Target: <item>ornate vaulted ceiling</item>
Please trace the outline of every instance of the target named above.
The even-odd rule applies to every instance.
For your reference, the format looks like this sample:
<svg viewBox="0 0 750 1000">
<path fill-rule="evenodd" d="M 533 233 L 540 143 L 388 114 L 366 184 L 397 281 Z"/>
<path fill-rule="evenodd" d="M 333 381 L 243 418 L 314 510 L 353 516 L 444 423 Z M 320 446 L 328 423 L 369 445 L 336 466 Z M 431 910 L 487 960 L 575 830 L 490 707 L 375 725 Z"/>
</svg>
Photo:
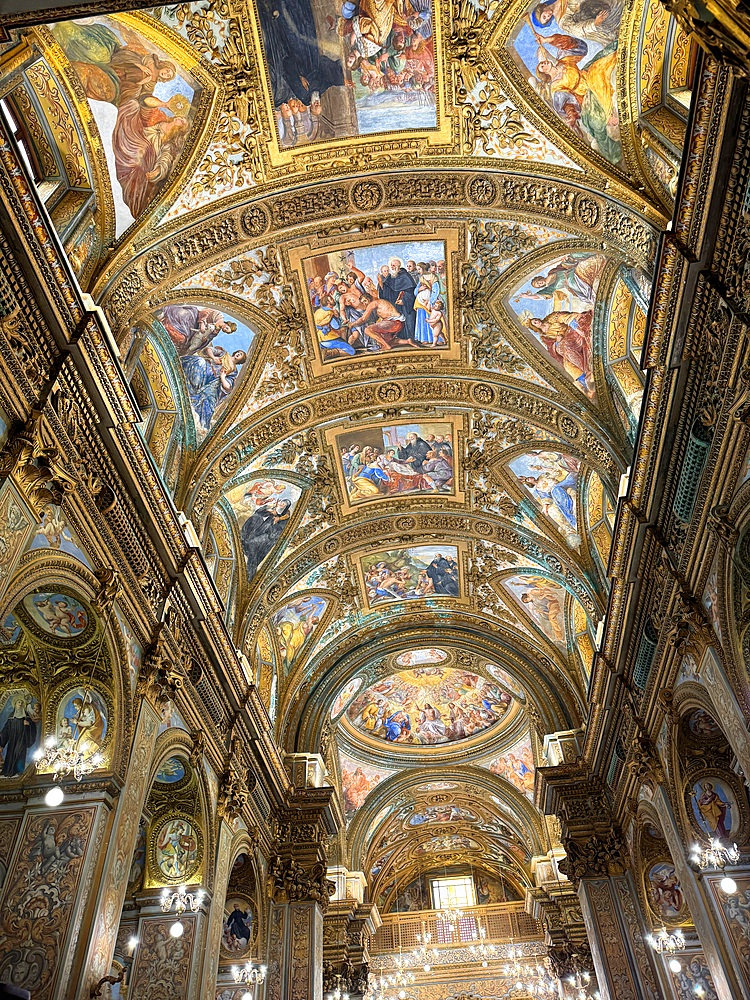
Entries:
<svg viewBox="0 0 750 1000">
<path fill-rule="evenodd" d="M 544 762 L 543 736 L 581 725 L 597 625 L 606 613 L 608 559 L 619 481 L 629 465 L 649 357 L 644 335 L 657 238 L 669 217 L 690 99 L 690 45 L 658 4 L 627 0 L 431 4 L 428 0 L 195 1 L 136 13 L 92 17 L 28 30 L 23 45 L 0 54 L 24 79 L 3 91 L 82 286 L 103 306 L 118 344 L 154 463 L 200 537 L 233 640 L 246 656 L 247 681 L 260 687 L 277 740 L 287 750 L 323 750 L 346 799 L 349 863 L 364 870 L 385 907 L 403 881 L 439 864 L 467 861 L 522 885 L 530 858 L 549 849 L 549 837 L 531 801 L 534 767 Z"/>
</svg>

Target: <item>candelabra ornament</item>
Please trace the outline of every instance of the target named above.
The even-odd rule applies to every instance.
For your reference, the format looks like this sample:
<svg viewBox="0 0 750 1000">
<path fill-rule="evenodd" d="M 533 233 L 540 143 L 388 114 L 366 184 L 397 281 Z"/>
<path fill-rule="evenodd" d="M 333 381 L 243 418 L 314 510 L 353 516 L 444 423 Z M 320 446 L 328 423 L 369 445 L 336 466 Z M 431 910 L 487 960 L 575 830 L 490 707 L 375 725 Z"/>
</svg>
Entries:
<svg viewBox="0 0 750 1000">
<path fill-rule="evenodd" d="M 423 930 L 423 934 L 417 934 L 417 939 L 419 946 L 413 953 L 417 963 L 422 965 L 424 972 L 430 973 L 432 964 L 437 961 L 438 955 L 437 949 L 433 948 L 429 948 L 431 941 L 431 933 Z"/>
<path fill-rule="evenodd" d="M 735 842 L 730 846 L 717 839 L 713 839 L 708 846 L 702 849 L 699 844 L 694 844 L 690 856 L 691 863 L 701 870 L 712 869 L 722 870 L 728 865 L 737 865 L 742 858 Z"/>
<path fill-rule="evenodd" d="M 481 964 L 483 968 L 487 968 L 489 959 L 493 956 L 497 949 L 495 945 L 490 944 L 486 942 L 486 929 L 480 925 L 479 928 L 479 942 L 470 946 L 470 950 L 471 954 L 477 956 L 477 959 L 481 959 Z"/>
<path fill-rule="evenodd" d="M 181 937 L 184 932 L 184 923 L 179 919 L 186 910 L 195 911 L 200 907 L 203 896 L 203 891 L 199 889 L 196 893 L 188 892 L 184 885 L 171 892 L 166 888 L 162 891 L 161 906 L 163 912 L 169 912 L 173 907 L 178 918 L 170 927 L 170 935 L 175 938 Z"/>
<path fill-rule="evenodd" d="M 656 936 L 650 934 L 647 939 L 652 948 L 659 954 L 673 955 L 677 952 L 685 950 L 686 944 L 685 940 L 681 930 L 679 928 L 671 933 L 663 926 Z"/>
<path fill-rule="evenodd" d="M 252 961 L 248 961 L 244 967 L 240 968 L 236 966 L 232 966 L 232 974 L 236 983 L 256 986 L 265 982 L 266 974 L 266 966 L 262 965 L 258 967 L 254 967 Z M 347 994 L 334 994 L 338 1000 L 340 1000 L 343 996 L 344 1000 L 348 1000 Z M 340 979 L 339 975 L 336 979 Z"/>
</svg>

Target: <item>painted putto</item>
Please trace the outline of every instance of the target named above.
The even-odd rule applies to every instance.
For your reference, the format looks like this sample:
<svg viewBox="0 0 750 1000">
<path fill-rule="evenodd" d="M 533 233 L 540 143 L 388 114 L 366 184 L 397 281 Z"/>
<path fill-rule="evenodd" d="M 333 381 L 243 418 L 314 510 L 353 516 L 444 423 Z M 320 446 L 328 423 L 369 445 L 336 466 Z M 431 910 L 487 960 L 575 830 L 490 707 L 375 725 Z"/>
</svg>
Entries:
<svg viewBox="0 0 750 1000">
<path fill-rule="evenodd" d="M 413 745 L 431 745 L 455 742 L 468 738 L 493 726 L 506 714 L 512 702 L 511 697 L 488 681 L 467 671 L 436 667 L 417 667 L 394 674 L 371 686 L 354 700 L 347 711 L 348 721 L 364 735 L 386 742 Z"/>
</svg>

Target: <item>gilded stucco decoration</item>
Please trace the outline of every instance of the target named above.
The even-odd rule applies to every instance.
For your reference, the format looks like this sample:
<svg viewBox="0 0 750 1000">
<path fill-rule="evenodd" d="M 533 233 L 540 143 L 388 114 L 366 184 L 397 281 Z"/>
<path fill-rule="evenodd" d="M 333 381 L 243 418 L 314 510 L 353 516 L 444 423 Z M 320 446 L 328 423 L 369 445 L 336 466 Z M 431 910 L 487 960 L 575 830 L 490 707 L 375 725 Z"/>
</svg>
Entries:
<svg viewBox="0 0 750 1000">
<path fill-rule="evenodd" d="M 103 754 L 102 770 L 126 781 L 125 745 L 134 732 L 148 731 L 155 767 L 128 779 L 133 810 L 117 882 L 131 897 L 181 885 L 215 887 L 223 918 L 205 932 L 221 949 L 213 971 L 255 956 L 268 920 L 269 996 L 279 995 L 283 921 L 300 954 L 309 934 L 302 908 L 282 917 L 280 904 L 308 902 L 310 878 L 327 903 L 320 816 L 303 830 L 304 864 L 288 858 L 263 783 L 288 807 L 299 782 L 313 796 L 328 788 L 309 759 L 319 753 L 331 784 L 343 829 L 335 848 L 386 911 L 442 864 L 476 869 L 486 898 L 518 901 L 533 882 L 532 861 L 554 847 L 533 790 L 547 764 L 544 735 L 581 730 L 613 575 L 609 560 L 619 486 L 632 465 L 638 418 L 661 374 L 642 371 L 659 344 L 645 334 L 658 246 L 673 200 L 695 69 L 695 49 L 670 14 L 645 0 L 601 0 L 596 11 L 576 0 L 420 2 L 195 0 L 131 13 L 89 13 L 28 29 L 0 51 L 0 87 L 65 251 L 119 354 L 124 385 L 97 360 L 96 384 L 118 414 L 106 431 L 141 460 L 140 498 L 173 520 L 157 539 L 138 533 L 138 503 L 119 489 L 103 456 L 87 465 L 89 385 L 50 386 L 46 417 L 34 415 L 2 455 L 0 580 L 9 595 L 0 618 L 0 727 L 11 717 L 24 738 L 4 756 L 2 783 L 17 788 L 44 733 Z M 698 757 L 695 727 L 711 725 L 692 704 L 681 737 L 697 751 L 679 774 L 683 830 L 734 836 L 749 810 L 730 768 Z M 144 948 L 132 963 L 133 982 L 197 992 L 197 974 L 183 958 L 203 927 L 191 916 L 168 975 L 155 959 L 166 923 L 142 916 Z M 656 828 L 642 827 L 634 844 L 649 872 L 639 889 L 655 918 L 690 919 Z M 108 592 L 102 546 L 87 548 L 92 531 L 69 499 L 82 483 L 92 496 L 88 519 L 114 534 L 138 585 Z M 17 378 L 46 384 L 26 315 L 1 315 Z M 261 781 L 240 715 L 251 707 L 264 749 L 281 747 Z M 702 604 L 720 642 L 730 627 L 715 613 L 719 562 L 706 578 Z M 87 815 L 70 810 L 58 820 L 58 842 L 93 836 Z M 215 665 L 230 656 L 237 714 L 224 717 Z M 19 848 L 24 865 L 40 830 L 26 823 Z M 245 837 L 233 869 L 217 848 Z M 108 917 L 99 944 L 102 971 L 114 929 Z M 737 579 L 738 622 L 747 620 L 744 582 Z M 213 652 L 205 657 L 192 633 L 196 623 Z M 65 877 L 79 893 L 73 848 Z M 68 356 L 47 345 L 58 376 Z M 245 823 L 249 805 L 264 818 L 253 831 Z"/>
</svg>

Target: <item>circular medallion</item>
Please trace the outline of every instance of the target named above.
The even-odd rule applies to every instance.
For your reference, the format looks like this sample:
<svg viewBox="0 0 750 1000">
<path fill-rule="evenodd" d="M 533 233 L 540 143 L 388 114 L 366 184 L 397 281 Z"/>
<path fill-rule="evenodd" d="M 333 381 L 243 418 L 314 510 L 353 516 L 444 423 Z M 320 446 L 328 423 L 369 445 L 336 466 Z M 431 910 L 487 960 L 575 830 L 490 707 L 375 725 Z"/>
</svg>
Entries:
<svg viewBox="0 0 750 1000">
<path fill-rule="evenodd" d="M 396 526 L 398 530 L 403 531 L 412 529 L 416 526 L 416 522 L 415 518 L 408 515 L 400 517 L 396 519 Z"/>
<path fill-rule="evenodd" d="M 478 206 L 486 206 L 491 204 L 495 200 L 496 194 L 496 187 L 491 178 L 485 175 L 474 176 L 468 183 L 467 188 L 467 196 L 472 203 Z"/>
<path fill-rule="evenodd" d="M 474 400 L 481 405 L 491 405 L 495 397 L 495 393 L 492 387 L 486 383 L 474 383 L 471 388 L 471 395 Z"/>
<path fill-rule="evenodd" d="M 340 541 L 336 538 L 330 538 L 325 540 L 322 547 L 325 554 L 329 555 L 336 552 L 340 546 Z"/>
<path fill-rule="evenodd" d="M 475 527 L 478 534 L 488 537 L 492 536 L 494 532 L 493 526 L 489 523 L 480 521 L 475 523 Z"/>
<path fill-rule="evenodd" d="M 558 426 L 561 432 L 567 437 L 571 439 L 574 439 L 578 437 L 580 433 L 580 426 L 577 421 L 568 414 L 562 413 L 558 418 Z"/>
<path fill-rule="evenodd" d="M 222 457 L 219 463 L 219 469 L 223 477 L 228 479 L 235 473 L 239 465 L 239 460 L 236 452 L 230 452 Z"/>
<path fill-rule="evenodd" d="M 351 200 L 356 209 L 363 211 L 372 211 L 378 208 L 382 202 L 383 198 L 383 188 L 376 182 L 367 180 L 356 183 L 351 190 Z"/>
<path fill-rule="evenodd" d="M 269 225 L 269 216 L 265 209 L 260 205 L 256 204 L 247 209 L 243 214 L 241 218 L 241 225 L 245 232 L 250 236 L 255 236 L 260 235 L 265 232 Z"/>
<path fill-rule="evenodd" d="M 266 593 L 266 603 L 270 605 L 275 603 L 281 596 L 282 592 L 282 588 L 281 584 L 277 583 L 269 587 Z"/>
<path fill-rule="evenodd" d="M 289 413 L 289 419 L 291 424 L 295 426 L 300 426 L 307 422 L 312 417 L 312 411 L 310 407 L 304 403 L 300 403 L 293 407 Z"/>
<path fill-rule="evenodd" d="M 163 254 L 157 252 L 150 256 L 146 262 L 144 270 L 149 280 L 155 284 L 162 282 L 169 276 L 170 270 L 170 263 L 167 257 Z"/>
<path fill-rule="evenodd" d="M 579 223 L 587 228 L 592 229 L 596 227 L 599 220 L 600 210 L 599 204 L 591 198 L 583 194 L 579 194 L 575 201 L 574 208 L 574 212 L 576 219 Z"/>
<path fill-rule="evenodd" d="M 157 833 L 155 839 L 155 853 L 154 858 L 156 866 L 163 877 L 174 882 L 187 882 L 198 868 L 201 858 L 202 837 L 198 829 L 189 820 L 178 817 L 165 820 Z"/>
<path fill-rule="evenodd" d="M 377 389 L 376 394 L 378 399 L 383 402 L 395 403 L 402 398 L 403 392 L 401 386 L 393 382 L 382 384 Z"/>
</svg>

